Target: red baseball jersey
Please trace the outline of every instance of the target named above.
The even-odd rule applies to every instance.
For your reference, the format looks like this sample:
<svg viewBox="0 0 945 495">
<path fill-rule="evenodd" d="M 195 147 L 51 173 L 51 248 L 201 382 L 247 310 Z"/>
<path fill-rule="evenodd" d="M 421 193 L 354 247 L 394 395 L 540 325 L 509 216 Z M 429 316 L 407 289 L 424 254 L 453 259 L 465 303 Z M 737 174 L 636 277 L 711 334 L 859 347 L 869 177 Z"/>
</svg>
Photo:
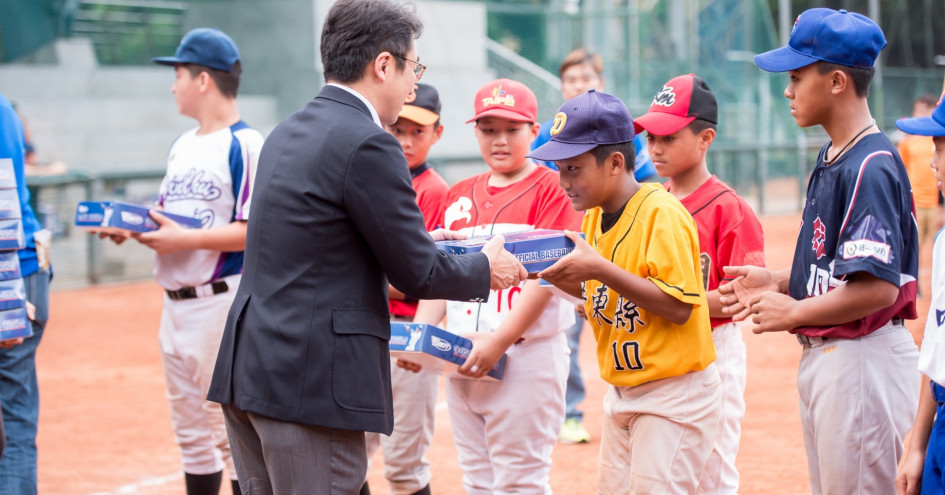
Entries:
<svg viewBox="0 0 945 495">
<path fill-rule="evenodd" d="M 719 284 L 733 280 L 722 271 L 724 266 L 754 265 L 765 267 L 763 231 L 760 222 L 751 208 L 733 189 L 713 175 L 710 179 L 681 201 L 696 222 L 700 247 L 700 258 L 703 282 L 706 292 L 717 289 Z M 712 328 L 730 322 L 731 318 L 709 318 Z M 665 184 L 667 190 L 672 191 L 672 180 Z"/>
<path fill-rule="evenodd" d="M 415 169 L 411 170 L 413 188 L 416 193 L 416 201 L 423 214 L 426 228 L 429 231 L 435 230 L 438 225 L 442 210 L 443 201 L 449 188 L 445 180 L 436 172 L 425 163 Z M 417 301 L 401 301 L 389 299 L 389 310 L 392 315 L 411 317 L 415 315 L 417 306 Z"/>
<path fill-rule="evenodd" d="M 540 228 L 578 231 L 584 213 L 575 211 L 558 183 L 558 172 L 538 165 L 533 172 L 520 181 L 505 187 L 490 187 L 487 182 L 492 172 L 487 172 L 459 182 L 450 189 L 444 202 L 443 227 L 473 236 L 505 233 Z M 493 333 L 512 308 L 522 285 L 501 291 L 491 290 L 489 299 L 485 304 L 447 301 L 447 329 L 456 333 L 478 332 Z M 552 335 L 573 325 L 573 307 L 555 296 L 539 317 L 522 337 L 528 339 Z"/>
</svg>

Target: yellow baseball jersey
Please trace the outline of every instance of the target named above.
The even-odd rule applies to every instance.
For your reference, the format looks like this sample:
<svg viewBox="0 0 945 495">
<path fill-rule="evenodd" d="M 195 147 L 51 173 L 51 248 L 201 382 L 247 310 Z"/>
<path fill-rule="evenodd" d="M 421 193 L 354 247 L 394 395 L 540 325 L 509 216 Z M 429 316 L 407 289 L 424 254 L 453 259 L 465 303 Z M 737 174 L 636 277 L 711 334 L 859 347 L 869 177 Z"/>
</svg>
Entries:
<svg viewBox="0 0 945 495">
<path fill-rule="evenodd" d="M 666 293 L 693 306 L 692 314 L 686 324 L 678 325 L 647 311 L 596 280 L 587 280 L 584 285 L 585 312 L 596 336 L 600 375 L 606 382 L 618 386 L 635 386 L 648 382 L 704 369 L 715 360 L 707 302 L 702 281 L 697 228 L 693 219 L 681 203 L 658 184 L 642 184 L 641 189 L 632 196 L 616 224 L 604 234 L 601 230 L 602 211 L 599 207 L 586 211 L 582 228 L 588 241 L 602 256 L 633 274 L 650 280 Z"/>
</svg>

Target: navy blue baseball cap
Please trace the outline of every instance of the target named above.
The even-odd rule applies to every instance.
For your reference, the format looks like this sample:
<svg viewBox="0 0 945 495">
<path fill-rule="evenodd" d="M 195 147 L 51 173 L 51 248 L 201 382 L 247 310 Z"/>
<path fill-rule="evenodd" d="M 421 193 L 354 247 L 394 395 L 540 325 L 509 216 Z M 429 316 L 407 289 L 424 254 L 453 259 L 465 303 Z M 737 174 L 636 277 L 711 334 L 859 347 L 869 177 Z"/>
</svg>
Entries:
<svg viewBox="0 0 945 495">
<path fill-rule="evenodd" d="M 902 118 L 897 120 L 896 124 L 899 129 L 909 134 L 927 136 L 945 136 L 945 102 L 940 101 L 938 105 L 930 116 L 926 117 L 910 118 Z"/>
<path fill-rule="evenodd" d="M 598 146 L 624 143 L 632 141 L 635 135 L 632 117 L 624 103 L 617 97 L 606 93 L 598 92 L 592 89 L 588 92 L 574 97 L 563 104 L 554 118 L 549 141 L 531 152 L 527 157 L 544 161 L 565 160 L 592 150 Z"/>
<path fill-rule="evenodd" d="M 881 30 L 877 24 L 864 15 L 843 10 L 836 11 L 828 8 L 813 8 L 803 12 L 797 18 L 787 46 L 756 55 L 753 57 L 758 66 L 767 72 L 783 72 L 798 69 L 819 61 L 823 61 L 856 68 L 868 68 L 872 67 L 879 53 L 886 45 L 886 40 Z"/>
<path fill-rule="evenodd" d="M 179 63 L 195 64 L 226 72 L 230 71 L 234 63 L 240 59 L 239 51 L 235 42 L 226 34 L 215 28 L 195 28 L 187 33 L 182 39 L 173 57 L 156 57 L 151 60 L 159 64 L 172 66 Z"/>
</svg>

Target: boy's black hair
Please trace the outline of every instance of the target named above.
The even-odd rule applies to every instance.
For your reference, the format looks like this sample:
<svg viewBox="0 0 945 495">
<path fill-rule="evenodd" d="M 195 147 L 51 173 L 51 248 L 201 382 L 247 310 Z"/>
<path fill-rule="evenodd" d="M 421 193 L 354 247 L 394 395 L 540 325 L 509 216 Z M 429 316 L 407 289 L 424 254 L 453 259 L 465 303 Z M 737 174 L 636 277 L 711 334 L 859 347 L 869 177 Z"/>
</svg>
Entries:
<svg viewBox="0 0 945 495">
<path fill-rule="evenodd" d="M 629 173 L 634 171 L 636 153 L 633 141 L 607 145 L 599 145 L 592 150 L 598 165 L 602 165 L 609 156 L 615 152 L 619 152 L 625 157 L 625 167 Z"/>
<path fill-rule="evenodd" d="M 875 74 L 875 67 L 865 68 L 860 68 L 848 66 L 822 61 L 817 61 L 817 69 L 819 74 L 825 74 L 834 70 L 840 70 L 845 72 L 852 82 L 855 90 L 858 97 L 865 98 L 869 96 L 869 91 L 871 82 Z"/>
<path fill-rule="evenodd" d="M 413 9 L 406 4 L 389 0 L 339 0 L 331 8 L 325 21 L 321 37 L 321 55 L 325 81 L 331 80 L 349 84 L 361 79 L 367 66 L 381 53 L 386 51 L 394 55 L 397 70 L 404 70 L 406 63 L 402 57 L 406 57 L 414 40 L 420 36 L 423 25 Z"/>
<path fill-rule="evenodd" d="M 193 78 L 198 77 L 200 73 L 207 72 L 221 93 L 228 98 L 235 99 L 237 96 L 240 80 L 242 70 L 240 61 L 236 61 L 229 72 L 214 69 L 203 65 L 184 63 L 180 65 L 186 68 Z"/>
<path fill-rule="evenodd" d="M 694 134 L 700 134 L 704 129 L 711 129 L 717 132 L 717 124 L 702 119 L 697 118 L 687 125 Z"/>
</svg>

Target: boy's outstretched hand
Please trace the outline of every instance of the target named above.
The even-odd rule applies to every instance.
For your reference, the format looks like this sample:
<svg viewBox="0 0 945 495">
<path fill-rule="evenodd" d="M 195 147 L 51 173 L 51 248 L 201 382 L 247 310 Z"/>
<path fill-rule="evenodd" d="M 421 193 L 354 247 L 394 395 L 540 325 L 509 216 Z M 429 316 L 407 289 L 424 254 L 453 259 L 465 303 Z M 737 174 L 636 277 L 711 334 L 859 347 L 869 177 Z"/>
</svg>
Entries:
<svg viewBox="0 0 945 495">
<path fill-rule="evenodd" d="M 727 266 L 722 268 L 727 275 L 737 277 L 730 282 L 719 286 L 720 301 L 723 305 L 722 312 L 731 316 L 734 321 L 742 321 L 751 314 L 751 306 L 754 300 L 765 292 L 780 292 L 774 272 L 762 267 L 752 266 Z"/>
<path fill-rule="evenodd" d="M 507 348 L 501 344 L 497 338 L 495 333 L 474 333 L 462 335 L 473 342 L 472 350 L 467 358 L 465 363 L 457 370 L 459 374 L 475 378 L 480 378 L 486 375 L 496 364 L 501 359 Z"/>
<path fill-rule="evenodd" d="M 539 272 L 538 277 L 566 290 L 594 278 L 593 274 L 598 273 L 598 267 L 602 262 L 606 264 L 607 260 L 600 256 L 577 232 L 565 231 L 565 235 L 575 244 L 574 250 L 546 269 Z"/>
</svg>

